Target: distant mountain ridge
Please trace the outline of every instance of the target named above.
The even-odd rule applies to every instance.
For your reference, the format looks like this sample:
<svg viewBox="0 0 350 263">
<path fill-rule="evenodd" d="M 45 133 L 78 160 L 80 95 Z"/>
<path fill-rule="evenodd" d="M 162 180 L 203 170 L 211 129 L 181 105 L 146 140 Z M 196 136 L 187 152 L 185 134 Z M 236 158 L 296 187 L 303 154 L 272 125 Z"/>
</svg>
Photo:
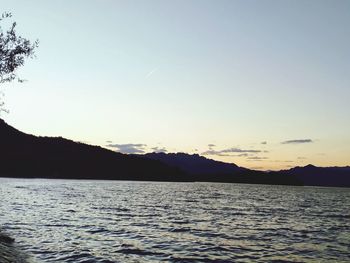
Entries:
<svg viewBox="0 0 350 263">
<path fill-rule="evenodd" d="M 323 168 L 310 165 L 276 172 L 265 172 L 252 170 L 232 164 L 212 160 L 196 154 L 192 155 L 184 153 L 150 153 L 143 155 L 128 155 L 116 152 L 100 147 L 72 141 L 61 137 L 39 137 L 24 133 L 12 127 L 0 118 L 0 177 L 39 178 L 84 179 L 164 181 L 194 182 L 192 181 L 262 184 L 297 185 L 336 186 L 350 187 L 350 167 L 329 167 Z"/>
<path fill-rule="evenodd" d="M 278 173 L 294 176 L 303 182 L 304 185 L 321 186 L 347 187 L 350 187 L 350 166 L 340 167 L 317 167 L 310 164 L 303 167 L 295 167 L 288 170 L 283 170 Z"/>
<path fill-rule="evenodd" d="M 149 159 L 161 161 L 168 165 L 179 169 L 188 174 L 192 181 L 219 182 L 238 183 L 261 184 L 284 185 L 301 185 L 302 183 L 294 177 L 289 175 L 271 174 L 260 171 L 251 170 L 246 168 L 240 167 L 234 164 L 217 161 L 200 156 L 197 154 L 175 153 L 150 153 L 142 155 L 137 155 Z"/>
<path fill-rule="evenodd" d="M 195 175 L 204 174 L 230 174 L 239 173 L 248 170 L 248 169 L 240 167 L 235 164 L 222 162 L 206 158 L 197 154 L 175 153 L 149 153 L 142 155 L 149 159 L 158 160 L 163 162 L 170 166 L 177 167 L 181 169 L 185 172 L 189 174 Z"/>
<path fill-rule="evenodd" d="M 197 154 L 175 153 L 148 153 L 143 155 L 144 157 L 155 160 L 161 161 L 170 166 L 178 168 L 192 175 L 206 175 L 207 180 L 215 181 L 215 178 L 211 178 L 210 175 L 219 175 L 228 182 L 247 183 L 278 184 L 304 185 L 309 186 L 322 186 L 345 187 L 350 187 L 350 166 L 342 167 L 317 167 L 310 164 L 303 167 L 297 167 L 287 170 L 263 172 L 251 170 L 234 164 L 217 161 L 203 157 Z"/>
</svg>

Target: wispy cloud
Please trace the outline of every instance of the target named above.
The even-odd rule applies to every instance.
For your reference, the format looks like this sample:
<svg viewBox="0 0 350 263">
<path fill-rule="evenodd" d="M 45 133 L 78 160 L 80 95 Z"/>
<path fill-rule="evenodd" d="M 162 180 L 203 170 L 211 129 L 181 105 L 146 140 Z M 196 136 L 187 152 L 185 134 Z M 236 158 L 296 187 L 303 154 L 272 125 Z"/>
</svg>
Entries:
<svg viewBox="0 0 350 263">
<path fill-rule="evenodd" d="M 166 153 L 167 151 L 168 150 L 164 147 L 159 147 L 158 146 L 150 148 L 154 151 L 153 152 L 159 153 L 160 152 Z"/>
<path fill-rule="evenodd" d="M 231 156 L 228 154 L 226 154 L 221 151 L 214 150 L 210 149 L 210 150 L 205 151 L 200 154 L 204 155 L 208 155 L 223 156 Z"/>
<path fill-rule="evenodd" d="M 289 140 L 281 142 L 281 144 L 302 144 L 309 143 L 313 143 L 313 140 L 311 139 L 297 139 L 295 140 Z"/>
<path fill-rule="evenodd" d="M 246 157 L 251 155 L 247 153 L 243 153 L 235 155 L 237 157 Z"/>
<path fill-rule="evenodd" d="M 108 144 L 107 147 L 112 148 L 119 152 L 129 154 L 141 154 L 145 153 L 145 147 L 147 147 L 147 145 L 145 144 Z"/>
<path fill-rule="evenodd" d="M 230 149 L 225 149 L 221 151 L 224 153 L 259 153 L 262 151 L 260 150 L 248 149 L 232 148 L 228 148 Z"/>
<path fill-rule="evenodd" d="M 225 156 L 235 156 L 231 154 L 233 154 L 237 153 L 244 154 L 246 156 L 245 154 L 251 153 L 258 153 L 262 152 L 260 150 L 246 149 L 235 148 L 231 148 L 220 150 L 213 150 L 211 147 L 209 150 L 202 152 L 202 155 L 208 155 Z"/>
<path fill-rule="evenodd" d="M 269 159 L 268 157 L 263 157 L 254 156 L 250 157 L 247 157 L 247 160 L 250 161 L 261 161 Z"/>
</svg>

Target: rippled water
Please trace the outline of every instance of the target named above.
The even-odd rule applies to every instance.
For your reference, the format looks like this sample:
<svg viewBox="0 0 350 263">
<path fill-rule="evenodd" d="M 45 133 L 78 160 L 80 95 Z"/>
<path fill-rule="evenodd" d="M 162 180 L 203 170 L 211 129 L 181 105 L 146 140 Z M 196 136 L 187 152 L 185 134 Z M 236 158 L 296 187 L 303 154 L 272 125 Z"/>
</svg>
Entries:
<svg viewBox="0 0 350 263">
<path fill-rule="evenodd" d="M 39 262 L 157 262 L 161 261 L 176 262 L 271 262 L 275 261 L 308 262 L 350 262 L 350 189 L 256 185 L 199 183 L 171 183 L 104 181 L 32 180 L 0 179 L 0 226 L 15 237 L 19 245 Z"/>
</svg>

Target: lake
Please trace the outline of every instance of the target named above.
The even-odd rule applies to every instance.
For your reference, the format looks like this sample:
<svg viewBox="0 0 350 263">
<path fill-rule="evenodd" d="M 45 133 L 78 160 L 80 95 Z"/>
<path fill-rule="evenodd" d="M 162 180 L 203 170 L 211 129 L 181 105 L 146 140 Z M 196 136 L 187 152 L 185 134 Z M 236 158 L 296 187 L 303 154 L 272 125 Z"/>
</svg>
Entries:
<svg viewBox="0 0 350 263">
<path fill-rule="evenodd" d="M 4 231 L 15 238 L 18 246 L 37 262 L 104 262 L 253 262 L 350 262 L 350 188 L 332 188 L 205 183 L 178 183 L 74 180 L 12 179 L 2 178 L 0 182 L 0 225 Z"/>
</svg>

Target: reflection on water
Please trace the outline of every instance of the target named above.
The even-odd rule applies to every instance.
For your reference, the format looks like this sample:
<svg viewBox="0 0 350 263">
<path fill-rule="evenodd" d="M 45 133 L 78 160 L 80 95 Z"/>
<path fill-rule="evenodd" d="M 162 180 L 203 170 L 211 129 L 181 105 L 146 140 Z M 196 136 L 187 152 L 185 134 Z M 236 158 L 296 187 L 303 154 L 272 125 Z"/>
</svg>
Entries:
<svg viewBox="0 0 350 263">
<path fill-rule="evenodd" d="M 15 237 L 20 247 L 27 251 L 41 262 L 157 262 L 161 261 L 176 262 L 210 261 L 217 262 L 257 262 L 288 261 L 315 262 L 350 262 L 350 193 L 349 189 L 233 184 L 133 182 L 44 180 L 30 180 L 0 179 L 0 225 Z"/>
</svg>

